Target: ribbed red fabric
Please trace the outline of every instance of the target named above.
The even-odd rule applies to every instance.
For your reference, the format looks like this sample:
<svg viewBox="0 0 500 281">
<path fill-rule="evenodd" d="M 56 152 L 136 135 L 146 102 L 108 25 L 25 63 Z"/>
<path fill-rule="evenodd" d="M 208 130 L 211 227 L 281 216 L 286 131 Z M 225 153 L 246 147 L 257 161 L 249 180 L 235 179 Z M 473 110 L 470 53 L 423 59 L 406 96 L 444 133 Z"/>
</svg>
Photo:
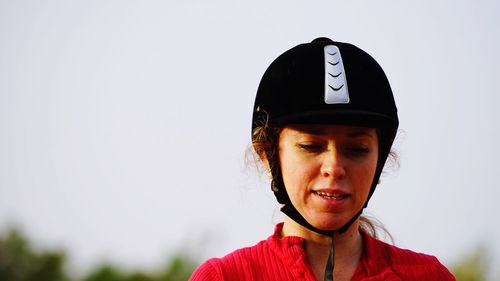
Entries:
<svg viewBox="0 0 500 281">
<path fill-rule="evenodd" d="M 247 280 L 262 281 L 266 280 L 281 281 L 317 281 L 308 263 L 304 249 L 305 239 L 298 237 L 279 237 L 283 224 L 279 223 L 276 227 L 274 234 L 266 240 L 260 242 L 255 246 L 239 249 L 222 258 L 213 258 L 206 261 L 192 274 L 190 281 L 212 281 L 216 280 L 237 281 Z M 408 281 L 440 281 L 455 280 L 454 276 L 434 257 L 393 246 L 378 240 L 362 231 L 363 241 L 363 252 L 361 260 L 351 280 L 376 281 L 382 280 L 393 281 L 403 280 Z"/>
</svg>

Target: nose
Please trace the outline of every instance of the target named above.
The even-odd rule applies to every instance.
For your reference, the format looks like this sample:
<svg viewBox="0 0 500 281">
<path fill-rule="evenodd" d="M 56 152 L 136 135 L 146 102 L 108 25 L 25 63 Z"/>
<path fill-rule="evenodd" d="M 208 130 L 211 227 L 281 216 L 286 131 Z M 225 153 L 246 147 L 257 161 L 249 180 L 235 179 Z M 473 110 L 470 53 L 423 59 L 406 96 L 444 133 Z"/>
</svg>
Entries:
<svg viewBox="0 0 500 281">
<path fill-rule="evenodd" d="M 342 158 L 337 149 L 332 149 L 326 152 L 325 152 L 320 172 L 323 177 L 331 177 L 335 180 L 339 180 L 344 178 L 346 174 L 345 168 L 343 164 Z"/>
</svg>

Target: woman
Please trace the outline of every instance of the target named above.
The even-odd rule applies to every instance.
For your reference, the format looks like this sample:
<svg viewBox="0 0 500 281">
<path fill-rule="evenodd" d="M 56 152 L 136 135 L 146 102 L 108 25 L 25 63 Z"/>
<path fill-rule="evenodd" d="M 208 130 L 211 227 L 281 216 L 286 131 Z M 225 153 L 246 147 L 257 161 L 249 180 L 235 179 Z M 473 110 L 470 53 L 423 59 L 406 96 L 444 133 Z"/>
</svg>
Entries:
<svg viewBox="0 0 500 281">
<path fill-rule="evenodd" d="M 285 215 L 284 222 L 277 225 L 272 236 L 254 246 L 237 250 L 222 258 L 208 260 L 193 273 L 191 280 L 421 280 L 456 280 L 435 257 L 398 248 L 377 240 L 361 224 L 361 215 L 375 189 L 394 140 L 398 126 L 397 110 L 389 83 L 382 69 L 372 57 L 360 49 L 350 44 L 333 41 L 327 38 L 318 38 L 309 43 L 299 45 L 282 54 L 269 66 L 260 83 L 255 101 L 252 128 L 253 147 L 272 178 L 272 189 Z"/>
</svg>

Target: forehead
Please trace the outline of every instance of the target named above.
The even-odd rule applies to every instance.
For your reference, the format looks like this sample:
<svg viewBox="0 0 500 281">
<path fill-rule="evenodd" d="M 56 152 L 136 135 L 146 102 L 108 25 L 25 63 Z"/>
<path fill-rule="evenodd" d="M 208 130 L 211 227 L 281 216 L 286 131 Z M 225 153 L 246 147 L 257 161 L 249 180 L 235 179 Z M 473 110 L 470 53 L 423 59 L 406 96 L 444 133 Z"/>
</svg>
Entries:
<svg viewBox="0 0 500 281">
<path fill-rule="evenodd" d="M 318 136 L 338 136 L 354 138 L 360 137 L 377 138 L 377 130 L 373 128 L 354 126 L 342 125 L 308 124 L 292 124 L 284 127 L 282 133 L 295 135 L 299 135 L 304 134 Z"/>
</svg>

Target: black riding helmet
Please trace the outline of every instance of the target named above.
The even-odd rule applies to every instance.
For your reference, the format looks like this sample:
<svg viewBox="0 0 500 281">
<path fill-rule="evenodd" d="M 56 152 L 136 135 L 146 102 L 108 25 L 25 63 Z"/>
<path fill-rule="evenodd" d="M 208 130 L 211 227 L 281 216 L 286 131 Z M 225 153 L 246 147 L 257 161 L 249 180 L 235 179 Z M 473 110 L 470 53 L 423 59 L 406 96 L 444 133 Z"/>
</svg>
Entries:
<svg viewBox="0 0 500 281">
<path fill-rule="evenodd" d="M 253 110 L 252 131 L 252 139 L 255 140 L 254 129 L 264 124 L 274 128 L 279 128 L 289 124 L 337 124 L 377 128 L 379 137 L 379 159 L 368 197 L 364 207 L 366 207 L 375 189 L 392 145 L 399 124 L 396 105 L 388 79 L 379 64 L 368 54 L 352 44 L 333 41 L 327 38 L 318 38 L 309 43 L 301 44 L 287 51 L 274 60 L 265 72 L 259 85 Z M 282 211 L 298 223 L 311 230 L 324 235 L 333 236 L 335 232 L 342 233 L 361 215 L 362 209 L 348 222 L 339 229 L 318 229 L 307 222 L 291 203 L 283 183 L 277 155 L 277 147 L 270 147 L 266 152 L 271 165 L 272 183 L 273 191 L 279 203 L 283 204 Z M 325 280 L 330 280 L 333 269 L 333 238 L 332 242 L 331 268 L 325 271 Z"/>
</svg>

